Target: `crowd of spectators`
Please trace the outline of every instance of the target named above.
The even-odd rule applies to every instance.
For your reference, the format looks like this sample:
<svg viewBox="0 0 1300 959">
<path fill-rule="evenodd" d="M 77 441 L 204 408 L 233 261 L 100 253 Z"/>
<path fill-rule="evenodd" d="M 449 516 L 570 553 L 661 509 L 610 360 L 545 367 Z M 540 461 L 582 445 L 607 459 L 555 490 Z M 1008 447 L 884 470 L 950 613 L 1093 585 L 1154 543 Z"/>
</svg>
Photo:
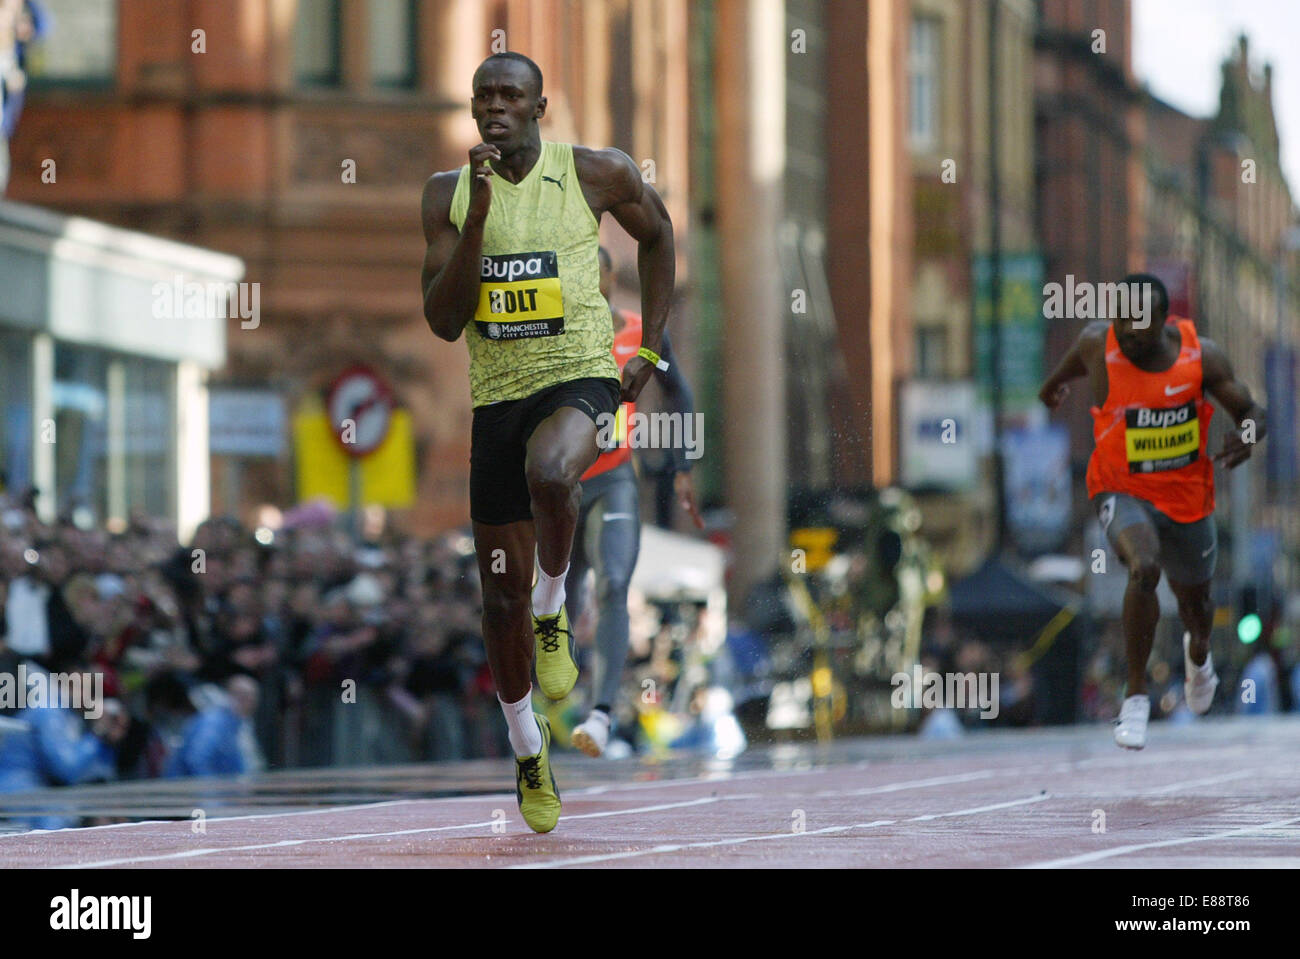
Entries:
<svg viewBox="0 0 1300 959">
<path fill-rule="evenodd" d="M 183 547 L 174 527 L 140 516 L 115 531 L 80 526 L 68 519 L 44 525 L 28 503 L 0 500 L 0 672 L 13 675 L 19 663 L 61 674 L 102 674 L 103 694 L 115 716 L 84 723 L 84 733 L 112 745 L 118 778 L 253 771 L 257 768 L 414 761 L 509 755 L 481 640 L 479 582 L 470 537 L 456 530 L 428 540 L 381 534 L 359 542 L 325 511 L 302 510 L 277 529 L 248 530 L 231 519 L 210 518 Z"/>
</svg>

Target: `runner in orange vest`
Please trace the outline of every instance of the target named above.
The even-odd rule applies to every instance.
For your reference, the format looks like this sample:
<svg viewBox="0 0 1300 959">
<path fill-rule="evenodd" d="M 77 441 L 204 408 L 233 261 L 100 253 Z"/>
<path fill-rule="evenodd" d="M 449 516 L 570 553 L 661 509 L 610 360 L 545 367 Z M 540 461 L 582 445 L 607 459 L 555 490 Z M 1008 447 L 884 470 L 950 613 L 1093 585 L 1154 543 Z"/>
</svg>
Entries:
<svg viewBox="0 0 1300 959">
<path fill-rule="evenodd" d="M 1163 570 L 1177 599 L 1184 626 L 1185 694 L 1189 708 L 1198 715 L 1209 710 L 1218 683 L 1208 645 L 1213 611 L 1209 588 L 1216 562 L 1213 462 L 1232 469 L 1250 457 L 1254 443 L 1265 436 L 1265 411 L 1256 404 L 1246 386 L 1236 379 L 1224 353 L 1212 340 L 1198 337 L 1193 321 L 1168 315 L 1168 294 L 1161 280 L 1149 274 L 1132 274 L 1123 284 L 1149 284 L 1145 310 L 1138 304 L 1126 316 L 1090 323 L 1041 388 L 1039 398 L 1050 409 L 1058 408 L 1072 379 L 1087 375 L 1096 405 L 1092 407 L 1095 447 L 1086 473 L 1087 491 L 1112 546 L 1129 571 L 1122 616 L 1128 667 L 1128 689 L 1114 734 L 1118 745 L 1136 750 L 1144 747 L 1150 710 L 1145 674 L 1160 613 L 1156 590 Z M 1227 434 L 1222 450 L 1212 460 L 1205 455 L 1211 412 L 1206 393 L 1217 400 L 1241 430 Z"/>
<path fill-rule="evenodd" d="M 587 719 L 573 730 L 572 745 L 589 755 L 598 757 L 605 751 L 613 723 L 613 708 L 621 682 L 629 645 L 628 589 L 639 551 L 640 515 L 637 479 L 627 433 L 636 410 L 634 402 L 626 402 L 619 408 L 612 438 L 614 442 L 581 477 L 582 499 L 566 588 L 569 622 L 577 622 L 585 604 L 586 573 L 589 568 L 595 570 L 597 614 L 591 708 Z M 695 412 L 691 390 L 674 356 L 666 330 L 658 354 L 667 367 L 654 372 L 663 389 L 666 412 L 688 418 Z M 611 307 L 615 333 L 613 352 L 620 369 L 642 346 L 641 316 Z M 684 449 L 672 449 L 675 491 L 681 507 L 689 513 L 699 529 L 704 526 L 696 505 L 691 473 L 691 462 Z M 600 292 L 608 300 L 612 285 L 612 263 L 608 251 L 600 246 Z"/>
</svg>

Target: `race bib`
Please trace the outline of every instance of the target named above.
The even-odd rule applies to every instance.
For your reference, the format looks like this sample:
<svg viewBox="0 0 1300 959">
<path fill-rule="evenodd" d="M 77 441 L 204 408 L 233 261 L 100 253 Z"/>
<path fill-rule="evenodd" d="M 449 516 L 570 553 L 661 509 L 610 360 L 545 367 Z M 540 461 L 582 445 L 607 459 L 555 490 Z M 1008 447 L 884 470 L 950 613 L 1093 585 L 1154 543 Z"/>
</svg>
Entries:
<svg viewBox="0 0 1300 959">
<path fill-rule="evenodd" d="M 559 335 L 564 332 L 563 297 L 556 252 L 550 251 L 529 253 L 482 256 L 480 297 L 475 316 L 476 325 L 481 335 L 490 340 L 512 340 Z"/>
<path fill-rule="evenodd" d="M 1163 409 L 1136 408 L 1127 410 L 1125 440 L 1130 473 L 1146 473 L 1179 469 L 1195 461 L 1199 457 L 1200 435 L 1200 423 L 1194 400 L 1179 407 Z"/>
</svg>

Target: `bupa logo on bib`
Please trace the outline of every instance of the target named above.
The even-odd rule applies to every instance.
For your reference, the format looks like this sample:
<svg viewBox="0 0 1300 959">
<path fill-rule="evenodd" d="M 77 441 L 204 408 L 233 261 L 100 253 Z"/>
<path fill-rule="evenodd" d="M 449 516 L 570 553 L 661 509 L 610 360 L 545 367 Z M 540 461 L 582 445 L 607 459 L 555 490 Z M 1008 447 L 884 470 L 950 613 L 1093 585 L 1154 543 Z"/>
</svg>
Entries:
<svg viewBox="0 0 1300 959">
<path fill-rule="evenodd" d="M 1188 422 L 1192 411 L 1191 405 L 1187 404 L 1176 409 L 1165 409 L 1155 410 L 1142 408 L 1131 412 L 1135 413 L 1133 428 L 1156 428 L 1160 429 Z"/>
<path fill-rule="evenodd" d="M 486 281 L 502 280 L 510 283 L 519 279 L 535 278 L 559 275 L 554 272 L 555 254 L 551 252 L 546 254 L 539 253 L 533 254 L 498 256 L 484 256 L 482 263 L 481 280 Z M 552 272 L 544 272 L 548 264 Z"/>
<path fill-rule="evenodd" d="M 1200 442 L 1200 422 L 1194 401 L 1190 401 L 1178 407 L 1158 409 L 1138 408 L 1127 410 L 1125 440 L 1130 473 L 1145 473 L 1178 469 L 1198 459 Z"/>
<path fill-rule="evenodd" d="M 557 254 L 553 251 L 514 254 L 486 255 L 482 258 L 480 281 L 480 299 L 475 315 L 476 325 L 482 335 L 489 340 L 512 340 L 556 335 L 564 332 L 563 295 L 558 270 Z"/>
</svg>

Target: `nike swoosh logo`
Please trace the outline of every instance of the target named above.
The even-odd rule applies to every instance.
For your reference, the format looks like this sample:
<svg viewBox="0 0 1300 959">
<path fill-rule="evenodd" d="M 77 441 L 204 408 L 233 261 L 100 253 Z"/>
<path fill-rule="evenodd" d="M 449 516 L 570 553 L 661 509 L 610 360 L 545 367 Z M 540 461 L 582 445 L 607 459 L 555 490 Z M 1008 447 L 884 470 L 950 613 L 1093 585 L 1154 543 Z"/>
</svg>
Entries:
<svg viewBox="0 0 1300 959">
<path fill-rule="evenodd" d="M 1215 548 L 1213 546 L 1206 550 L 1201 553 L 1202 558 L 1208 557 L 1214 550 Z"/>
<path fill-rule="evenodd" d="M 1192 384 L 1189 383 L 1172 389 L 1168 386 L 1165 386 L 1164 390 L 1166 396 L 1173 396 L 1185 390 L 1190 388 Z"/>
<path fill-rule="evenodd" d="M 1100 512 L 1099 518 L 1104 528 L 1108 529 L 1114 514 L 1115 501 L 1113 497 L 1103 503 Z"/>
</svg>

